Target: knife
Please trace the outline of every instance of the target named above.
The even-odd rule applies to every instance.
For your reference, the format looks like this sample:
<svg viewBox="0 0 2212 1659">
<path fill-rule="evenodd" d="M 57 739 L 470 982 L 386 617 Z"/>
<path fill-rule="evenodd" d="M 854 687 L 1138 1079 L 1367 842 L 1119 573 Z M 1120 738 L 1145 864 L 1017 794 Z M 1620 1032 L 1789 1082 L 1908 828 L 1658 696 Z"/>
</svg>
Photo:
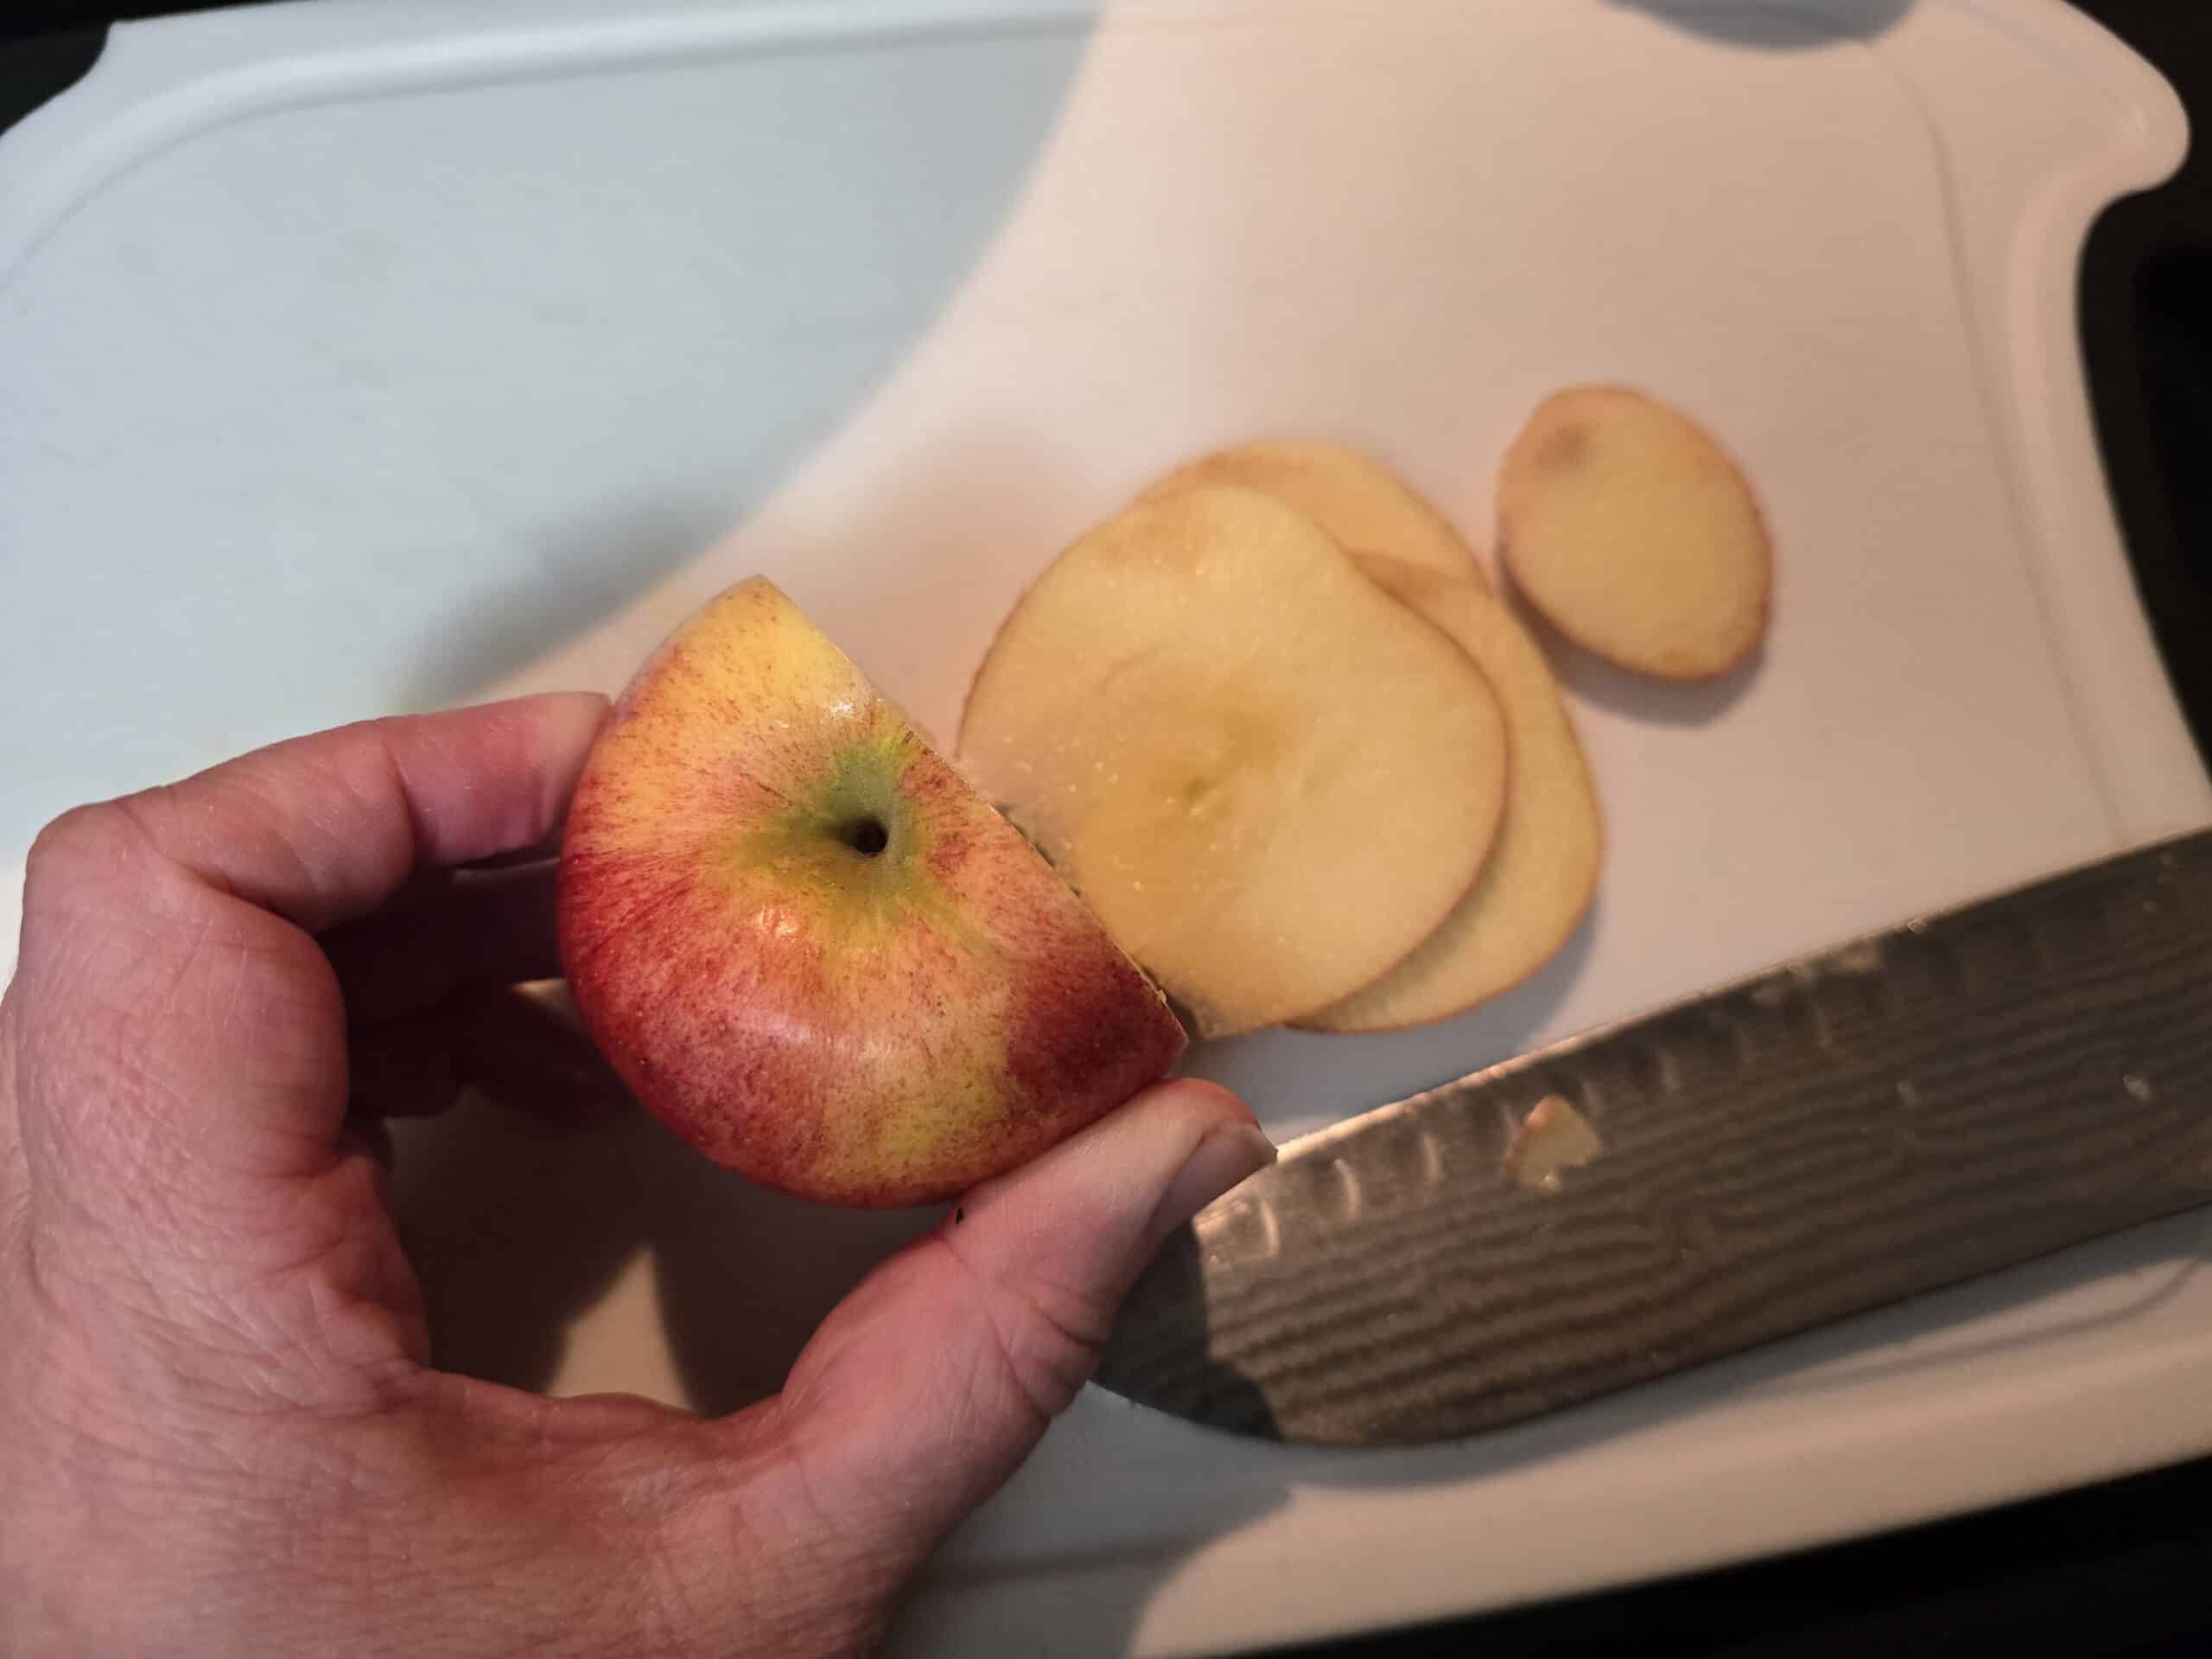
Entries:
<svg viewBox="0 0 2212 1659">
<path fill-rule="evenodd" d="M 2212 830 L 2196 832 L 1869 937 L 1487 1069 L 1306 1137 L 1173 1237 L 1130 1295 L 1098 1373 L 1102 1384 L 1138 1402 L 1244 1435 L 1341 1446 L 1422 1442 L 1470 1435 L 1560 1408 L 2212 1200 Z"/>
</svg>

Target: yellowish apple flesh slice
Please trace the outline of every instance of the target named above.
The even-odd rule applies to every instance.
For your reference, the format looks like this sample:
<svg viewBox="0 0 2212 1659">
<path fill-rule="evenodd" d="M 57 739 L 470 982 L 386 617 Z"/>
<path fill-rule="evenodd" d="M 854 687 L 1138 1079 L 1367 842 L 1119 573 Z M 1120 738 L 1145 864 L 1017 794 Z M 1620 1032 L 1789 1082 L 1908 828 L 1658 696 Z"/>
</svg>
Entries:
<svg viewBox="0 0 2212 1659">
<path fill-rule="evenodd" d="M 1336 1001 L 1405 957 L 1450 912 L 1476 878 L 1497 827 L 1508 780 L 1503 715 L 1486 679 L 1452 640 L 1367 580 L 1312 519 L 1249 488 L 1203 486 L 1134 505 L 1073 543 L 1036 582 L 1004 624 L 976 678 L 964 714 L 959 750 L 969 773 L 1072 881 L 1116 940 L 1216 1037 L 1296 1020 Z"/>
<path fill-rule="evenodd" d="M 1140 499 L 1154 499 L 1200 485 L 1238 485 L 1267 493 L 1309 517 L 1347 552 L 1385 554 L 1486 586 L 1471 549 L 1443 515 L 1389 469 L 1365 454 L 1340 444 L 1318 440 L 1266 440 L 1223 448 L 1182 466 L 1150 486 Z"/>
<path fill-rule="evenodd" d="M 1422 1024 L 1464 1012 L 1521 983 L 1560 948 L 1584 915 L 1595 887 L 1603 843 L 1600 814 L 1587 763 L 1549 666 L 1534 641 L 1498 596 L 1402 561 L 1363 555 L 1355 562 L 1370 580 L 1442 629 L 1482 668 L 1503 708 L 1511 762 L 1504 815 L 1495 845 L 1475 886 L 1418 949 L 1371 984 L 1300 1022 L 1310 1028 L 1342 1032 L 1381 1031 Z"/>
<path fill-rule="evenodd" d="M 1556 393 L 1536 409 L 1504 459 L 1498 485 L 1500 554 L 1515 582 L 1537 611 L 1569 639 L 1624 668 L 1665 678 L 1694 680 L 1721 676 L 1750 658 L 1763 637 L 1769 613 L 1773 568 L 1770 539 L 1753 493 L 1732 460 L 1711 436 L 1681 413 L 1637 390 L 1592 386 Z"/>
</svg>

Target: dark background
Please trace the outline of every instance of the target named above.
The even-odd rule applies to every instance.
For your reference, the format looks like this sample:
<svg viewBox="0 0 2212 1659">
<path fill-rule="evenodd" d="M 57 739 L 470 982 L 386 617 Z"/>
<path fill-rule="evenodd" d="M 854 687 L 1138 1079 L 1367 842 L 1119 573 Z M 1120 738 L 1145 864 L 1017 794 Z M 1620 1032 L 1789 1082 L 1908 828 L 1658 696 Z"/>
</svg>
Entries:
<svg viewBox="0 0 2212 1659">
<path fill-rule="evenodd" d="M 2212 1656 L 2212 1458 L 1971 1517 L 1789 1558 L 1533 1609 L 1294 1650 L 1371 1659 L 1440 1652 L 1516 1659 L 1522 1656 L 1704 1655 L 1755 1659 L 1973 1652 Z M 2094 230 L 2080 275 L 2080 315 L 2100 440 L 2136 577 L 2168 669 L 2201 750 L 2212 754 L 2212 140 L 2205 141 L 2167 187 L 2115 205 Z M 0 0 L 0 130 L 61 90 L 92 67 L 111 21 L 191 9 L 173 4 L 82 4 L 76 0 Z M 2180 91 L 2199 130 L 2212 130 L 2212 0 L 2073 0 L 2159 67 Z M 1468 1540 L 1470 1548 L 1512 1548 L 1512 1539 Z"/>
</svg>

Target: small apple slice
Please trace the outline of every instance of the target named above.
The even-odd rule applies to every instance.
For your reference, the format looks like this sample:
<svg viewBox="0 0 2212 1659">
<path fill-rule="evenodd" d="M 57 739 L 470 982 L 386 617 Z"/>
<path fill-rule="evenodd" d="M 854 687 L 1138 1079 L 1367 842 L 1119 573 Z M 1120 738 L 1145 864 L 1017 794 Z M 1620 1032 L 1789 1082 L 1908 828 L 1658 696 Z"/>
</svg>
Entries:
<svg viewBox="0 0 2212 1659">
<path fill-rule="evenodd" d="M 1627 669 L 1670 679 L 1700 680 L 1724 674 L 1750 658 L 1763 637 L 1770 609 L 1771 547 L 1756 499 L 1739 469 L 1715 441 L 1685 416 L 1638 390 L 1594 386 L 1555 393 L 1535 410 L 1504 458 L 1498 485 L 1500 554 L 1514 581 L 1538 612 L 1570 639 Z"/>
<path fill-rule="evenodd" d="M 1200 485 L 1240 485 L 1268 494 L 1309 517 L 1347 552 L 1385 554 L 1487 586 L 1473 554 L 1450 523 L 1433 505 L 1380 463 L 1347 447 L 1319 440 L 1267 440 L 1224 448 L 1180 467 L 1148 486 L 1139 499 L 1151 500 Z"/>
<path fill-rule="evenodd" d="M 569 812 L 556 888 L 562 957 L 586 1028 L 642 1103 L 694 1147 L 763 1183 L 820 1202 L 886 1207 L 941 1199 L 1036 1155 L 1165 1072 L 1185 1039 L 1166 1003 L 1065 884 L 773 585 L 757 577 L 728 589 L 685 623 L 638 673 L 589 754 Z"/>
<path fill-rule="evenodd" d="M 1499 696 L 1512 762 L 1504 814 L 1495 847 L 1475 886 L 1417 950 L 1372 983 L 1300 1023 L 1311 1028 L 1342 1032 L 1380 1031 L 1426 1023 L 1463 1012 L 1521 983 L 1555 952 L 1577 926 L 1594 892 L 1602 842 L 1601 819 L 1586 761 L 1551 671 L 1536 645 L 1501 598 L 1404 562 L 1363 555 L 1355 562 L 1370 580 L 1442 629 L 1479 664 Z"/>
<path fill-rule="evenodd" d="M 1203 1033 L 1215 1037 L 1295 1020 L 1332 1003 L 1403 958 L 1446 915 L 1475 879 L 1497 826 L 1508 776 L 1503 716 L 1486 680 L 1447 637 L 1367 581 L 1311 518 L 1243 486 L 1200 486 L 1134 505 L 1077 541 L 1039 579 L 1004 623 L 977 675 L 964 713 L 959 751 L 971 774 L 1071 880 L 1122 945 L 1192 1009 Z"/>
</svg>

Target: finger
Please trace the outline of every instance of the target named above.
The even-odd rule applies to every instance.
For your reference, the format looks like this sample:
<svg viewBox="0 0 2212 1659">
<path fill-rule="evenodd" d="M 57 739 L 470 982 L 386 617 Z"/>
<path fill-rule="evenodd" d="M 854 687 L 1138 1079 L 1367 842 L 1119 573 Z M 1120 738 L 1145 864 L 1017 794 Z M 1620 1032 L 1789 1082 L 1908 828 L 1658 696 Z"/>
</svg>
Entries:
<svg viewBox="0 0 2212 1659">
<path fill-rule="evenodd" d="M 1240 1101 L 1211 1084 L 1185 1080 L 1158 1086 L 1026 1167 L 974 1190 L 935 1230 L 883 1265 L 836 1310 L 799 1358 L 775 1410 L 775 1421 L 826 1530 L 837 1569 L 856 1575 L 855 1593 L 888 1593 L 965 1514 L 1004 1481 L 1090 1374 L 1125 1292 L 1167 1233 L 1220 1193 L 1273 1160 L 1274 1152 Z M 732 1433 L 758 1433 L 755 1424 L 739 1419 Z"/>
<path fill-rule="evenodd" d="M 257 1134 L 292 1152 L 292 1168 L 321 1155 L 345 1106 L 345 1049 L 339 1003 L 323 955 L 295 926 L 325 925 L 366 911 L 407 880 L 418 861 L 465 860 L 534 842 L 559 815 L 606 706 L 598 696 L 557 695 L 423 717 L 379 721 L 277 745 L 171 787 L 67 814 L 40 837 L 29 862 L 19 976 L 35 1077 L 51 1062 L 58 1109 L 104 1099 L 118 1111 L 157 1107 L 150 1129 L 201 1160 L 209 1148 L 251 1150 Z M 117 1141 L 112 1125 L 89 1138 L 88 1155 Z"/>
<path fill-rule="evenodd" d="M 162 859 L 314 932 L 361 917 L 393 894 L 415 870 L 483 860 L 537 842 L 560 817 L 607 704 L 595 694 L 551 694 L 435 715 L 372 721 L 276 745 L 123 803 Z"/>
<path fill-rule="evenodd" d="M 19 1132 L 39 1214 L 70 1230 L 87 1273 L 97 1241 L 104 1276 L 124 1287 L 175 1283 L 166 1300 L 180 1323 L 219 1315 L 263 1341 L 271 1329 L 310 1371 L 321 1354 L 369 1355 L 410 1319 L 395 1287 L 411 1281 L 360 1160 L 340 1142 L 347 1097 L 345 1014 L 331 968 L 308 932 L 367 912 L 423 864 L 467 861 L 536 842 L 559 817 L 606 706 L 598 696 L 558 696 L 362 726 L 276 746 L 170 787 L 67 815 L 38 839 L 25 883 L 21 959 L 9 1000 Z"/>
<path fill-rule="evenodd" d="M 555 863 L 544 861 L 493 870 L 455 870 L 410 883 L 396 899 L 365 918 L 332 929 L 321 940 L 346 996 L 349 1016 L 357 1025 L 431 1007 L 466 988 L 550 979 L 561 974 L 554 905 Z"/>
</svg>

